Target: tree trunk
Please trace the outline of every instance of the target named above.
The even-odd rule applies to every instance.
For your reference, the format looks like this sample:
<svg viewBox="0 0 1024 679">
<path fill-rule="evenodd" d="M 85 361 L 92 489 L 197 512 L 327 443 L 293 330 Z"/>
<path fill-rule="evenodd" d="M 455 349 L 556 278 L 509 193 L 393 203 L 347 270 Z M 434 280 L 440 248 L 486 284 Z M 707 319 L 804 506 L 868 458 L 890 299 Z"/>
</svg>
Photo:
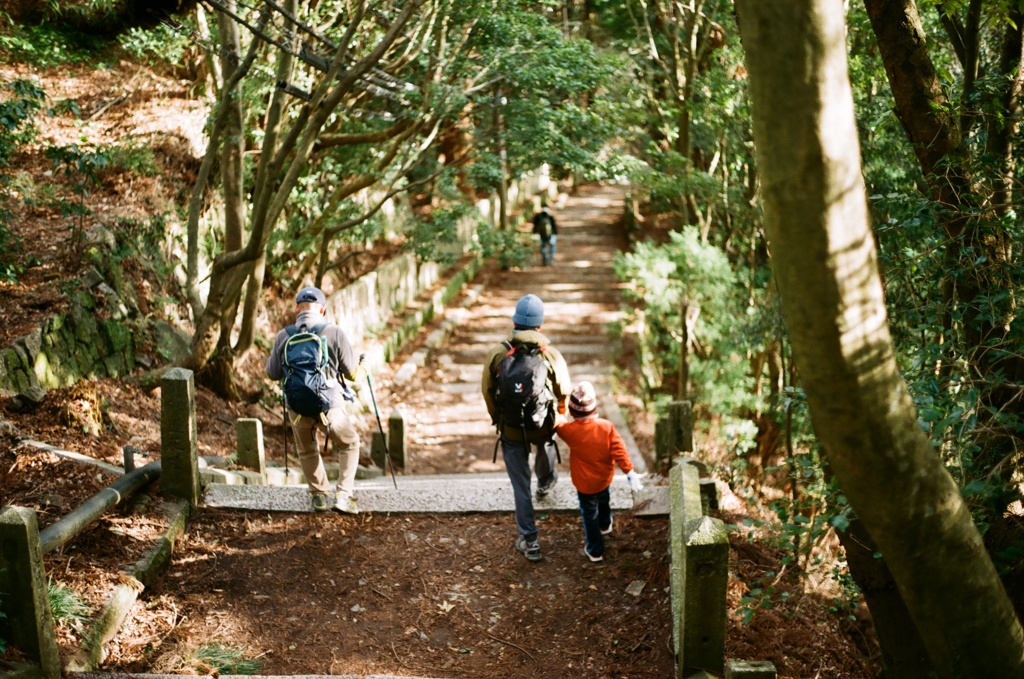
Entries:
<svg viewBox="0 0 1024 679">
<path fill-rule="evenodd" d="M 493 106 L 493 126 L 496 137 L 495 141 L 500 171 L 500 180 L 498 194 L 498 227 L 500 231 L 507 231 L 509 226 L 508 189 L 508 173 L 504 133 L 501 110 L 503 99 L 501 87 L 499 85 L 495 91 Z"/>
<path fill-rule="evenodd" d="M 290 195 L 302 176 L 318 138 L 331 116 L 361 78 L 377 65 L 400 36 L 413 14 L 423 5 L 423 0 L 409 0 L 400 8 L 383 35 L 368 53 L 358 60 L 349 60 L 351 43 L 359 24 L 367 17 L 365 5 L 359 4 L 355 10 L 344 38 L 335 51 L 328 69 L 314 89 L 309 99 L 284 126 L 285 92 L 276 88 L 271 96 L 263 145 L 251 193 L 252 204 L 249 213 L 249 236 L 243 248 L 223 252 L 214 259 L 206 308 L 197 322 L 187 367 L 199 372 L 218 348 L 225 310 L 236 304 L 252 266 L 264 253 L 273 230 L 283 212 Z M 276 80 L 289 81 L 293 61 L 290 52 L 277 53 Z M 296 0 L 289 0 L 284 4 L 289 13 L 294 14 Z M 250 46 L 251 54 L 259 41 L 254 39 Z"/>
<path fill-rule="evenodd" d="M 877 548 L 860 520 L 854 518 L 845 531 L 836 531 L 844 548 L 850 573 L 863 594 L 868 607 L 872 614 L 876 636 L 881 650 L 885 679 L 929 679 L 936 675 L 925 648 L 884 558 L 876 557 Z"/>
<path fill-rule="evenodd" d="M 685 300 L 680 302 L 680 313 L 681 335 L 679 355 L 678 381 L 676 399 L 681 401 L 689 398 L 688 384 L 689 380 L 689 305 Z"/>
<path fill-rule="evenodd" d="M 966 351 L 977 351 L 975 362 L 988 374 L 992 358 L 989 349 L 992 339 L 1001 336 L 1004 319 L 976 301 L 980 295 L 1011 287 L 1004 273 L 1005 231 L 991 220 L 993 215 L 985 209 L 986 198 L 978 192 L 991 193 L 991 187 L 969 173 L 970 161 L 959 119 L 954 113 L 928 50 L 927 39 L 914 0 L 864 0 L 895 101 L 898 116 L 913 147 L 933 198 L 940 208 L 938 215 L 948 238 L 947 250 L 948 270 L 965 272 L 956 279 L 956 299 L 963 303 L 963 333 Z M 965 70 L 970 70 L 975 48 L 969 45 L 978 39 L 969 37 L 964 46 Z M 1015 125 L 1011 115 L 1002 125 Z M 1008 58 L 1011 69 L 1017 66 Z"/>
<path fill-rule="evenodd" d="M 838 0 L 737 0 L 739 25 L 747 55 L 756 155 L 764 185 L 765 222 L 784 311 L 816 431 L 844 492 L 884 556 L 936 669 L 944 677 L 1024 677 L 1024 633 L 956 484 L 917 424 L 916 410 L 895 361 L 867 208 L 847 66 L 843 4 Z"/>
</svg>

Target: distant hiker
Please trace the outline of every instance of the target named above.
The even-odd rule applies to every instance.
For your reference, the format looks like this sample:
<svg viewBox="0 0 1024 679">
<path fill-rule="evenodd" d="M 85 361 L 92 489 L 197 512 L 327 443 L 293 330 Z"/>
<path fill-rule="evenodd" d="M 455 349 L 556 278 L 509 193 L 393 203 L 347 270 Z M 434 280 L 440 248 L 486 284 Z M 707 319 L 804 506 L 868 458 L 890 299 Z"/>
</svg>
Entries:
<svg viewBox="0 0 1024 679">
<path fill-rule="evenodd" d="M 325 321 L 326 297 L 317 287 L 304 287 L 296 297 L 296 322 L 277 333 L 265 370 L 272 379 L 281 380 L 301 467 L 309 486 L 314 511 L 323 512 L 332 509 L 353 515 L 359 511 L 353 495 L 355 475 L 359 460 L 360 438 L 345 403 L 356 400 L 353 391 L 346 385 L 345 378 L 358 387 L 355 372 L 361 371 L 360 362 L 344 332 L 336 325 Z M 340 467 L 336 494 L 331 503 L 332 489 L 327 478 L 317 439 L 318 431 L 326 431 L 339 455 Z"/>
<path fill-rule="evenodd" d="M 641 491 L 642 485 L 633 467 L 623 440 L 611 422 L 596 415 L 597 402 L 593 384 L 582 380 L 570 394 L 568 409 L 573 420 L 556 425 L 557 435 L 568 444 L 571 480 L 576 488 L 585 535 L 584 554 L 593 562 L 602 561 L 604 552 L 604 536 L 612 533 L 613 521 L 611 513 L 609 488 L 613 479 L 615 464 L 625 473 L 632 491 Z"/>
<path fill-rule="evenodd" d="M 545 267 L 554 261 L 557 236 L 557 223 L 549 208 L 546 206 L 533 217 L 533 233 L 539 236 L 542 262 Z"/>
<path fill-rule="evenodd" d="M 529 459 L 531 447 L 536 451 L 534 467 L 538 482 L 537 500 L 544 498 L 558 482 L 553 435 L 556 412 L 564 414 L 571 381 L 564 358 L 539 331 L 544 319 L 543 301 L 535 295 L 527 294 L 518 301 L 512 319 L 515 328 L 509 339 L 493 348 L 485 361 L 481 384 L 484 399 L 493 424 L 497 427 L 505 466 L 513 487 L 516 523 L 520 536 L 514 545 L 529 561 L 540 561 L 541 555 L 530 490 L 531 474 Z"/>
</svg>

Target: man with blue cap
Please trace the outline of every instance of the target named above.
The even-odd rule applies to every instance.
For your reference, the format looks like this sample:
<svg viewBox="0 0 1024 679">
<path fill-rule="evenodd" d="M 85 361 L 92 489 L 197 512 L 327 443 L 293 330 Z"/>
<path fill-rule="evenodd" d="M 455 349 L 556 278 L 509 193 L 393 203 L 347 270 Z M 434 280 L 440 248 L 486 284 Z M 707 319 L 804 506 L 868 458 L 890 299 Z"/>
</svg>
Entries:
<svg viewBox="0 0 1024 679">
<path fill-rule="evenodd" d="M 358 388 L 357 371 L 361 371 L 359 359 L 343 330 L 325 319 L 327 304 L 325 294 L 318 287 L 305 287 L 296 295 L 296 322 L 277 334 L 265 368 L 266 374 L 274 380 L 285 380 L 283 388 L 300 463 L 310 491 L 313 511 L 325 512 L 331 509 L 343 513 L 356 514 L 359 510 L 353 495 L 355 476 L 359 460 L 360 436 L 346 407 L 346 401 L 354 400 L 351 390 L 345 386 L 344 377 Z M 339 455 L 339 476 L 336 494 L 332 493 L 316 437 L 319 430 L 325 430 Z M 310 375 L 309 360 L 303 361 L 300 352 L 310 352 L 309 356 L 321 357 L 321 347 L 326 349 L 326 379 L 320 380 L 318 375 Z M 313 410 L 306 411 L 306 401 L 299 398 L 306 395 L 303 389 L 308 389 L 316 404 Z M 289 389 L 289 381 L 298 383 L 297 391 Z M 309 383 L 316 383 L 315 388 L 309 389 Z"/>
<path fill-rule="evenodd" d="M 527 294 L 518 301 L 512 319 L 514 328 L 510 338 L 493 348 L 485 361 L 482 375 L 481 388 L 492 423 L 496 426 L 507 472 L 513 487 L 516 523 L 520 535 L 514 546 L 530 561 L 542 560 L 531 494 L 531 472 L 529 459 L 531 448 L 535 450 L 534 472 L 538 478 L 537 500 L 544 498 L 558 481 L 553 436 L 556 412 L 564 415 L 572 384 L 567 365 L 559 351 L 550 345 L 550 340 L 540 332 L 544 319 L 544 304 L 535 294 Z"/>
</svg>

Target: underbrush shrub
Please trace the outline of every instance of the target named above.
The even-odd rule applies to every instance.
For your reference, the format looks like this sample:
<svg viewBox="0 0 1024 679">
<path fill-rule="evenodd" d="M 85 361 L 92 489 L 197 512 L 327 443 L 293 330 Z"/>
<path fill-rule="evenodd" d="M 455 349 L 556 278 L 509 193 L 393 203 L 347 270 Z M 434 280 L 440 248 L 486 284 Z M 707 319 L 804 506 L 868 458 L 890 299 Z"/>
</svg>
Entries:
<svg viewBox="0 0 1024 679">
<path fill-rule="evenodd" d="M 479 251 L 485 258 L 496 257 L 500 266 L 505 269 L 520 267 L 526 263 L 532 253 L 530 237 L 526 234 L 511 229 L 504 231 L 492 228 L 489 224 L 481 223 L 477 230 Z"/>
<path fill-rule="evenodd" d="M 13 179 L 10 171 L 11 159 L 21 146 L 32 141 L 38 132 L 31 120 L 44 103 L 46 98 L 45 92 L 34 82 L 24 79 L 16 79 L 3 85 L 7 98 L 0 103 L 0 281 L 13 282 L 31 262 L 19 263 L 19 256 L 22 250 L 20 240 L 10 229 L 12 190 Z"/>
<path fill-rule="evenodd" d="M 6 33 L 0 35 L 0 60 L 6 63 L 17 63 L 40 67 L 53 67 L 72 64 L 103 64 L 103 59 L 97 59 L 97 54 L 104 51 L 108 44 L 104 38 L 73 29 L 58 21 L 32 25 L 13 24 Z"/>
<path fill-rule="evenodd" d="M 66 625 L 80 634 L 84 633 L 85 624 L 88 622 L 91 610 L 78 593 L 63 583 L 51 581 L 48 586 L 48 600 L 54 622 L 59 625 Z"/>
</svg>

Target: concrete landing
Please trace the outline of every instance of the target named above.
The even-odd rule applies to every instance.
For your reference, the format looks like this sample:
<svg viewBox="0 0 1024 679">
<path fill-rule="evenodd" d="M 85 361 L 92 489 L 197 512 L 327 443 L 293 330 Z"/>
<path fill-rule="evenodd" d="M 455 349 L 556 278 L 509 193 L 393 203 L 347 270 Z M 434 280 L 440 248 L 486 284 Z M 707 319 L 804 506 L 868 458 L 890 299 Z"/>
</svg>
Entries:
<svg viewBox="0 0 1024 679">
<path fill-rule="evenodd" d="M 511 512 L 514 508 L 512 488 L 506 473 L 492 473 L 421 476 L 398 476 L 396 490 L 390 477 L 356 481 L 355 493 L 360 509 L 365 512 L 452 513 L 475 512 Z M 212 483 L 205 487 L 203 500 L 207 506 L 251 510 L 300 512 L 312 511 L 308 488 L 304 485 L 273 486 L 236 485 Z M 630 510 L 636 507 L 638 515 L 662 515 L 668 513 L 668 486 L 647 486 L 635 495 L 629 488 L 624 475 L 618 473 L 611 486 L 611 507 L 615 510 Z M 563 473 L 556 488 L 542 501 L 534 500 L 535 512 L 578 509 L 578 499 L 567 474 Z"/>
<path fill-rule="evenodd" d="M 260 675 L 260 679 L 433 679 L 427 677 L 400 675 L 362 674 L 346 674 L 344 675 Z M 119 672 L 68 672 L 66 676 L 78 679 L 181 679 L 182 674 L 135 674 Z M 191 675 L 189 679 L 253 679 L 251 675 Z"/>
</svg>

